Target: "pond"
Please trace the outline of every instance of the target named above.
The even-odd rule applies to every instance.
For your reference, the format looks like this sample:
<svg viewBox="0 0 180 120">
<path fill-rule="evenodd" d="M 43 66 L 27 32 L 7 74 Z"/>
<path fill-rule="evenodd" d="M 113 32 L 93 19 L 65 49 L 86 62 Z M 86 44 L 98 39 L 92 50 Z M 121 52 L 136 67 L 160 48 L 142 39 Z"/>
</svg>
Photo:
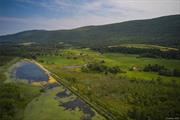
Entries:
<svg viewBox="0 0 180 120">
<path fill-rule="evenodd" d="M 49 76 L 47 75 L 45 71 L 40 68 L 40 67 L 35 64 L 31 62 L 26 61 L 23 61 L 16 63 L 16 67 L 13 70 L 13 76 L 17 79 L 24 80 L 28 80 L 28 82 L 37 82 L 44 81 L 48 81 Z"/>
<path fill-rule="evenodd" d="M 95 114 L 95 113 L 85 102 L 84 103 L 81 99 L 77 98 L 75 100 L 64 103 L 61 105 L 67 109 L 74 110 L 78 107 L 85 115 L 83 119 L 82 117 L 82 120 L 91 120 L 91 119 Z"/>
</svg>

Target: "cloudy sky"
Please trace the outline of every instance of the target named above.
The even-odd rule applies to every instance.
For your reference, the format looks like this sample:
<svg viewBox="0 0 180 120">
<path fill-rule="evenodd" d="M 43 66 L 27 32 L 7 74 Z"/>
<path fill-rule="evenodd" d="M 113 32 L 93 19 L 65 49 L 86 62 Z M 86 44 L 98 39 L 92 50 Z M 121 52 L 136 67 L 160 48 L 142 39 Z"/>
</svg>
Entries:
<svg viewBox="0 0 180 120">
<path fill-rule="evenodd" d="M 0 0 L 0 35 L 6 35 L 4 34 L 14 33 L 25 30 L 38 29 L 54 30 L 59 29 L 69 29 L 89 25 L 98 25 L 112 23 L 120 22 L 128 20 L 153 18 L 167 15 L 180 14 L 180 0 Z"/>
</svg>

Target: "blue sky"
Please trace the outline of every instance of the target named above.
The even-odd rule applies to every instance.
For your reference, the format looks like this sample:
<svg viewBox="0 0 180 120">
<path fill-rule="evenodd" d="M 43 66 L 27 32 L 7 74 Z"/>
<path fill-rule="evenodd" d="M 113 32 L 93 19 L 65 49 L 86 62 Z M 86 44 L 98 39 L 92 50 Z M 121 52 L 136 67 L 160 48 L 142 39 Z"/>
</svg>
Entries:
<svg viewBox="0 0 180 120">
<path fill-rule="evenodd" d="M 180 14 L 180 0 L 0 0 L 0 35 L 10 34 L 25 30 L 38 29 L 54 30 L 61 29 L 70 29 L 82 26 L 91 25 L 99 25 L 113 23 L 120 22 L 128 20 L 153 18 L 167 15 Z"/>
</svg>

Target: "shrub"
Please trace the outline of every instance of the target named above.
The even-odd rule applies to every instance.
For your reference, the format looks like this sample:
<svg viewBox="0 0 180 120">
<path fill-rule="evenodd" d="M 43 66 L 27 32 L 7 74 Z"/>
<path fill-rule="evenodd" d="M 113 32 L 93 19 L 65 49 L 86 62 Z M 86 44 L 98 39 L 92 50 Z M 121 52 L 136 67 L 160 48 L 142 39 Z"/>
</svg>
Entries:
<svg viewBox="0 0 180 120">
<path fill-rule="evenodd" d="M 87 65 L 82 67 L 81 70 L 84 72 L 95 72 L 108 74 L 109 73 L 116 74 L 120 72 L 121 72 L 121 70 L 119 66 L 116 66 L 110 67 L 103 64 L 104 62 L 102 64 L 102 60 L 100 63 L 96 62 L 87 64 Z"/>
</svg>

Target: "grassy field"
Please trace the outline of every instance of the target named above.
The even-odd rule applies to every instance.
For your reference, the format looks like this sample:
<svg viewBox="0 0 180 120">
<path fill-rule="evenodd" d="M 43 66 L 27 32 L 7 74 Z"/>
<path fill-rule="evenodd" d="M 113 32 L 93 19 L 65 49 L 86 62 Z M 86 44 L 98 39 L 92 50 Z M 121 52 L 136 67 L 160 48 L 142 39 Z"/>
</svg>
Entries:
<svg viewBox="0 0 180 120">
<path fill-rule="evenodd" d="M 73 95 L 69 97 L 61 98 L 57 99 L 59 98 L 55 95 L 59 92 L 63 92 L 65 88 L 57 87 L 56 88 L 48 90 L 44 93 L 40 95 L 40 96 L 36 98 L 32 101 L 31 102 L 26 108 L 24 118 L 23 120 L 59 120 L 79 120 L 82 118 L 83 118 L 84 113 L 78 109 L 78 107 L 74 110 L 67 110 L 62 106 L 59 105 L 65 102 L 71 101 L 77 97 Z M 104 120 L 104 118 L 100 116 L 96 113 L 96 115 L 91 119 L 94 120 Z"/>
<path fill-rule="evenodd" d="M 180 104 L 178 101 L 179 97 L 175 97 L 180 95 L 179 86 L 179 77 L 171 77 L 161 76 L 156 73 L 152 72 L 132 71 L 128 70 L 134 66 L 139 69 L 142 69 L 145 65 L 150 64 L 159 64 L 164 66 L 170 69 L 180 68 L 180 61 L 178 60 L 157 59 L 149 58 L 142 58 L 137 55 L 121 54 L 111 54 L 113 53 L 102 54 L 92 51 L 88 49 L 67 49 L 59 52 L 60 56 L 44 56 L 37 59 L 39 61 L 47 68 L 52 72 L 55 73 L 62 78 L 64 78 L 60 81 L 65 83 L 83 96 L 87 97 L 90 101 L 98 106 L 102 107 L 115 116 L 117 120 L 122 119 L 131 119 L 129 120 L 138 119 L 147 119 L 147 116 L 155 120 L 163 120 L 167 116 L 175 114 L 178 110 L 177 105 Z M 81 66 L 96 61 L 104 61 L 104 64 L 108 66 L 114 66 L 118 65 L 123 71 L 126 71 L 126 73 L 110 74 L 99 73 L 93 72 L 81 72 Z M 172 113 L 168 110 L 171 109 Z M 166 106 L 166 109 L 162 108 Z"/>
<path fill-rule="evenodd" d="M 113 115 L 118 120 L 124 119 L 122 120 L 148 119 L 147 116 L 154 120 L 162 120 L 167 117 L 180 116 L 180 111 L 178 107 L 180 105 L 179 101 L 180 91 L 179 92 L 180 84 L 179 77 L 172 77 L 162 76 L 155 72 L 143 72 L 142 69 L 149 64 L 157 64 L 162 65 L 169 69 L 180 69 L 180 60 L 160 59 L 140 57 L 137 55 L 107 53 L 103 54 L 87 49 L 65 49 L 63 50 L 59 50 L 57 55 L 38 56 L 37 61 L 39 62 L 49 70 L 64 79 L 59 80 L 64 83 L 75 92 L 80 95 L 98 108 L 106 111 L 106 113 Z M 78 97 L 74 95 L 62 98 L 58 98 L 56 94 L 65 90 L 63 87 L 58 87 L 51 89 L 47 89 L 43 92 L 40 92 L 41 88 L 39 87 L 34 87 L 26 84 L 13 82 L 14 85 L 17 86 L 21 95 L 22 99 L 16 102 L 18 107 L 18 111 L 15 115 L 15 119 L 32 120 L 45 120 L 49 119 L 54 120 L 77 120 L 82 119 L 85 115 L 78 107 L 73 110 L 67 109 L 62 106 L 64 103 L 73 101 Z M 109 73 L 108 74 L 95 72 L 85 72 L 81 70 L 81 67 L 93 62 L 101 62 L 108 67 L 119 66 L 124 73 L 113 74 Z M 18 58 L 8 61 L 5 65 L 0 67 L 0 84 L 12 82 L 8 76 L 9 74 L 8 68 L 17 61 L 20 59 Z M 96 115 L 92 117 L 92 120 L 101 120 L 106 119 L 92 109 Z M 136 66 L 137 70 L 131 70 L 129 69 Z"/>
<path fill-rule="evenodd" d="M 109 64 L 114 65 L 118 65 L 122 67 L 123 68 L 127 68 L 125 69 L 132 67 L 132 66 L 136 66 L 141 68 L 148 64 L 157 64 L 162 65 L 166 67 L 171 69 L 176 68 L 180 68 L 180 62 L 179 60 L 175 60 L 161 59 L 148 58 L 140 57 L 137 55 L 124 54 L 108 53 L 110 54 L 105 54 L 105 58 L 107 58 L 107 60 L 110 60 L 106 62 Z"/>
<path fill-rule="evenodd" d="M 158 73 L 152 72 L 134 71 L 128 71 L 128 69 L 132 68 L 134 66 L 138 69 L 143 69 L 144 66 L 150 64 L 157 64 L 167 67 L 165 68 L 174 69 L 179 69 L 180 67 L 180 61 L 178 60 L 159 59 L 149 58 L 138 57 L 138 55 L 122 54 L 109 53 L 104 55 L 106 59 L 105 60 L 107 64 L 111 66 L 113 65 L 117 65 L 126 70 L 127 72 L 124 74 L 120 74 L 120 76 L 126 76 L 132 78 L 143 79 L 147 80 L 158 79 L 156 78 L 160 77 L 165 81 L 177 80 L 178 83 L 179 81 L 180 77 L 170 77 L 158 75 Z"/>
</svg>

